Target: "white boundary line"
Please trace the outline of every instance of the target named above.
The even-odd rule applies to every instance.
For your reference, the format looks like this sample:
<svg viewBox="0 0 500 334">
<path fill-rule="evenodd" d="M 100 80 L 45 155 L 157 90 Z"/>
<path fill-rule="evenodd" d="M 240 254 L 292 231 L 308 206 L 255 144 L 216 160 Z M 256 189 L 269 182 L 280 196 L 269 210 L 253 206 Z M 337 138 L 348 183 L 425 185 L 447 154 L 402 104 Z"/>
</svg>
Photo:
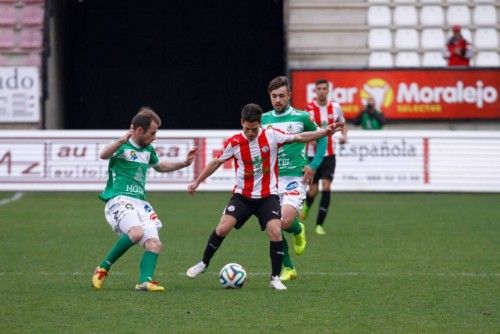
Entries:
<svg viewBox="0 0 500 334">
<path fill-rule="evenodd" d="M 500 278 L 500 273 L 476 272 L 439 273 L 423 272 L 408 272 L 404 273 L 388 272 L 372 272 L 374 273 L 366 272 L 301 272 L 300 276 L 369 276 L 392 277 L 416 277 L 420 276 L 439 277 L 474 277 L 487 278 L 491 277 Z M 92 272 L 42 272 L 0 272 L 0 276 L 29 275 L 33 274 L 43 276 L 91 276 Z M 159 272 L 154 275 L 157 276 L 185 276 L 185 272 L 179 273 L 169 273 Z M 270 275 L 270 272 L 249 272 L 248 276 L 265 276 Z M 130 273 L 110 271 L 110 275 L 120 276 L 127 275 Z M 206 274 L 214 276 L 219 274 L 216 272 L 207 272 Z"/>
<path fill-rule="evenodd" d="M 24 193 L 22 192 L 16 192 L 12 197 L 8 198 L 7 198 L 0 200 L 0 206 L 5 205 L 11 202 L 16 201 L 20 199 L 24 196 Z"/>
</svg>

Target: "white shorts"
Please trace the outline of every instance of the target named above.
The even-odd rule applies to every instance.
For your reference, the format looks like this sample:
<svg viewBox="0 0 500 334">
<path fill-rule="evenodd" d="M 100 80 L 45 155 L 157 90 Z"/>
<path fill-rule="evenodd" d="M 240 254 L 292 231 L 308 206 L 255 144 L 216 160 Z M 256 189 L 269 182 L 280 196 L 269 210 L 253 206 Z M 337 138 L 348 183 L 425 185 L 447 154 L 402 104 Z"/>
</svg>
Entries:
<svg viewBox="0 0 500 334">
<path fill-rule="evenodd" d="M 280 202 L 281 206 L 286 205 L 292 206 L 299 212 L 301 211 L 303 202 L 306 197 L 306 192 L 307 188 L 303 181 L 303 177 L 279 176 L 278 183 L 278 193 L 280 198 Z"/>
<path fill-rule="evenodd" d="M 140 226 L 143 230 L 143 238 L 139 241 L 142 246 L 146 240 L 153 238 L 159 239 L 158 231 L 162 226 L 161 222 L 153 208 L 148 202 L 138 199 L 121 195 L 113 198 L 108 201 L 104 209 L 105 216 L 108 223 L 115 232 L 120 235 L 127 234 L 130 229 L 135 226 Z"/>
</svg>

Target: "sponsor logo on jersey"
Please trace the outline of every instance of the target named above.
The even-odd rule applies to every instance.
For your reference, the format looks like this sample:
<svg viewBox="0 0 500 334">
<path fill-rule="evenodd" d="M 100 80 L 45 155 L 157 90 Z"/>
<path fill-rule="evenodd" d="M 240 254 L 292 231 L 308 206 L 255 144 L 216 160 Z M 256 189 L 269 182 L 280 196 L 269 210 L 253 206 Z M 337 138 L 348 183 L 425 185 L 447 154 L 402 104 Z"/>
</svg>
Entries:
<svg viewBox="0 0 500 334">
<path fill-rule="evenodd" d="M 126 191 L 128 192 L 144 194 L 144 190 L 139 186 L 135 185 L 127 185 L 126 187 Z"/>
<path fill-rule="evenodd" d="M 133 161 L 138 160 L 138 157 L 136 151 L 131 150 L 130 153 L 131 158 Z"/>
<path fill-rule="evenodd" d="M 292 190 L 297 188 L 298 186 L 298 182 L 294 181 L 292 182 L 291 182 L 286 186 L 286 190 Z"/>
<path fill-rule="evenodd" d="M 299 196 L 300 194 L 301 193 L 297 190 L 291 190 L 293 191 L 288 191 L 287 190 L 286 195 L 291 196 Z"/>
<path fill-rule="evenodd" d="M 282 158 L 278 159 L 279 168 L 280 167 L 282 167 L 290 165 L 290 160 L 287 158 Z"/>
</svg>

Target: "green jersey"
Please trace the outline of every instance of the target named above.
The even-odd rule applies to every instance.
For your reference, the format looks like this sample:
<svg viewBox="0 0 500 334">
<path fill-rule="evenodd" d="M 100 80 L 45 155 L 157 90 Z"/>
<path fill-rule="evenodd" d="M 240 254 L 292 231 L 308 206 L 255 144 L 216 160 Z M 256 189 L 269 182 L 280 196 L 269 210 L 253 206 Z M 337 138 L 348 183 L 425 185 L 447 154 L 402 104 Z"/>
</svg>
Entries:
<svg viewBox="0 0 500 334">
<path fill-rule="evenodd" d="M 129 141 L 121 145 L 111 157 L 108 164 L 108 180 L 105 189 L 98 197 L 105 202 L 114 197 L 120 195 L 124 195 L 140 199 L 145 201 L 145 187 L 147 172 L 150 166 L 158 165 L 160 161 L 152 145 L 146 147 L 140 148 Z"/>
<path fill-rule="evenodd" d="M 274 110 L 268 111 L 262 115 L 262 128 L 272 127 L 287 133 L 295 134 L 307 131 L 315 131 L 319 128 L 310 118 L 309 114 L 289 106 L 283 113 L 279 114 Z M 308 164 L 308 159 L 306 158 L 305 151 L 306 144 L 304 143 L 297 142 L 295 143 L 287 144 L 280 147 L 278 151 L 278 156 L 279 176 L 302 176 L 304 167 Z"/>
</svg>

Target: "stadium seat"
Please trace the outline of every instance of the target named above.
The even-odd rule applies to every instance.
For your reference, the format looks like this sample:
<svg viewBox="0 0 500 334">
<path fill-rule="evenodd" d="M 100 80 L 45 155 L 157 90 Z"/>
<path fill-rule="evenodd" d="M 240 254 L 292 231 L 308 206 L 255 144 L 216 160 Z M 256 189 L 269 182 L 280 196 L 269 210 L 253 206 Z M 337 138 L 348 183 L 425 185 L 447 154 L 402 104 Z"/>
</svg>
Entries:
<svg viewBox="0 0 500 334">
<path fill-rule="evenodd" d="M 43 24 L 44 16 L 44 10 L 42 7 L 34 5 L 34 6 L 25 5 L 21 10 L 20 15 L 20 20 L 21 24 L 26 25 L 36 25 L 40 26 Z"/>
<path fill-rule="evenodd" d="M 467 6 L 449 6 L 449 7 L 447 11 L 447 22 L 449 26 L 457 24 L 464 26 L 470 25 L 471 20 L 470 18 L 470 14 L 469 10 Z"/>
<path fill-rule="evenodd" d="M 445 40 L 445 36 L 443 30 L 434 28 L 435 29 L 424 29 L 421 34 L 421 40 L 420 44 L 422 48 L 427 49 L 443 49 L 446 43 Z"/>
<path fill-rule="evenodd" d="M 41 65 L 42 59 L 40 54 L 28 54 L 23 61 L 23 65 L 31 66 L 35 66 L 40 67 Z"/>
<path fill-rule="evenodd" d="M 419 67 L 420 65 L 420 60 L 418 55 L 417 52 L 399 52 L 396 56 L 395 66 L 398 67 Z"/>
<path fill-rule="evenodd" d="M 498 35 L 496 29 L 492 28 L 480 28 L 482 29 L 477 29 L 474 36 L 474 44 L 476 48 L 483 49 L 491 49 L 498 48 L 499 44 L 498 39 Z"/>
<path fill-rule="evenodd" d="M 425 26 L 443 26 L 444 24 L 444 12 L 442 7 L 440 6 L 425 6 L 421 8 L 420 17 L 420 23 Z"/>
<path fill-rule="evenodd" d="M 399 49 L 417 49 L 419 45 L 419 41 L 418 34 L 417 30 L 413 29 L 399 29 L 396 31 L 395 40 L 395 47 Z"/>
<path fill-rule="evenodd" d="M 406 3 L 413 4 L 417 2 L 417 0 L 393 0 L 394 3 Z"/>
<path fill-rule="evenodd" d="M 429 3 L 440 3 L 443 1 L 441 0 L 420 0 L 420 2 L 424 4 Z"/>
<path fill-rule="evenodd" d="M 495 26 L 497 23 L 497 14 L 494 6 L 476 6 L 473 11 L 473 21 L 475 25 L 484 26 Z"/>
<path fill-rule="evenodd" d="M 468 41 L 471 43 L 473 42 L 472 34 L 470 30 L 466 28 L 462 28 L 461 31 L 462 36 Z M 450 36 L 451 38 L 451 35 Z"/>
<path fill-rule="evenodd" d="M 0 5 L 0 26 L 15 26 L 17 22 L 17 17 L 16 19 L 17 13 L 17 9 L 12 5 L 11 5 L 4 4 Z"/>
<path fill-rule="evenodd" d="M 395 25 L 400 26 L 415 26 L 417 23 L 417 12 L 415 7 L 413 6 L 398 6 L 394 9 L 393 14 L 393 21 Z"/>
<path fill-rule="evenodd" d="M 369 31 L 368 40 L 368 45 L 370 49 L 388 49 L 392 48 L 392 35 L 390 30 L 388 29 L 372 29 Z"/>
<path fill-rule="evenodd" d="M 388 52 L 372 52 L 369 57 L 369 67 L 391 67 L 393 66 L 393 62 L 392 55 Z"/>
<path fill-rule="evenodd" d="M 367 19 L 369 27 L 370 26 L 389 26 L 391 23 L 391 13 L 389 7 L 385 6 L 371 6 L 368 10 Z"/>
<path fill-rule="evenodd" d="M 3 49 L 14 49 L 16 46 L 16 35 L 14 30 L 12 29 L 0 29 L 0 48 Z"/>
<path fill-rule="evenodd" d="M 475 65 L 478 66 L 500 66 L 500 57 L 498 53 L 493 51 L 484 51 L 482 52 L 478 52 L 477 57 L 476 55 Z"/>
<path fill-rule="evenodd" d="M 22 29 L 19 35 L 19 46 L 23 49 L 41 49 L 42 47 L 43 42 L 43 38 L 41 30 L 37 29 Z"/>
<path fill-rule="evenodd" d="M 430 51 L 432 52 L 426 52 L 423 54 L 422 61 L 422 66 L 425 67 L 443 67 L 447 66 L 447 62 L 444 58 L 442 52 L 434 52 Z"/>
</svg>

